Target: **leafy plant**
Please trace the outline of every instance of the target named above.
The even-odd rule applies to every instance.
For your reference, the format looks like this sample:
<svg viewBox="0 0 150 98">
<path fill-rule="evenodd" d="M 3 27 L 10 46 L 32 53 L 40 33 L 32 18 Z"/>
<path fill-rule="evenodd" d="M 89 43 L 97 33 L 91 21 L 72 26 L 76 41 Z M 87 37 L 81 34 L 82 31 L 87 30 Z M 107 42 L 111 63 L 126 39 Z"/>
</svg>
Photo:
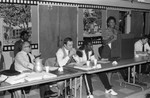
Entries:
<svg viewBox="0 0 150 98">
<path fill-rule="evenodd" d="M 6 23 L 9 27 L 16 26 L 20 27 L 20 29 L 28 29 L 29 25 L 29 22 L 31 22 L 31 10 L 30 12 L 31 7 L 30 5 L 26 5 L 12 4 L 0 4 L 0 17 L 4 19 L 4 21 L 3 19 L 4 23 Z"/>
<path fill-rule="evenodd" d="M 102 19 L 101 21 L 102 17 L 102 14 L 101 9 L 86 9 L 84 10 L 83 23 L 84 27 L 84 31 L 91 33 L 92 33 L 92 29 L 94 28 L 91 28 L 91 25 L 97 25 L 99 28 L 100 30 L 102 23 Z"/>
</svg>

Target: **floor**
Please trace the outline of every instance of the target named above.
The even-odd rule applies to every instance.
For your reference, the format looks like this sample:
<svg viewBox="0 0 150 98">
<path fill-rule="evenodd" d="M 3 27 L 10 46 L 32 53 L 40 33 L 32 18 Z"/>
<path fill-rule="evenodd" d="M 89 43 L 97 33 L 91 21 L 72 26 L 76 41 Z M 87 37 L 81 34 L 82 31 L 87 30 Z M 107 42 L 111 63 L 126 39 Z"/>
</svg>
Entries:
<svg viewBox="0 0 150 98">
<path fill-rule="evenodd" d="M 140 76 L 141 81 L 142 81 L 148 85 L 146 86 L 142 86 L 144 87 L 144 91 L 141 90 L 141 88 L 133 86 L 126 84 L 128 85 L 122 84 L 124 85 L 120 86 L 120 83 L 118 79 L 118 75 L 116 74 L 115 73 L 112 77 L 112 82 L 113 88 L 117 93 L 118 91 L 118 95 L 116 96 L 114 96 L 107 94 L 104 93 L 105 90 L 101 82 L 96 75 L 93 75 L 92 81 L 93 83 L 94 90 L 93 95 L 94 93 L 94 98 L 145 98 L 145 94 L 148 93 L 150 93 L 150 76 L 148 76 L 144 75 Z M 29 95 L 28 96 L 27 94 L 28 98 L 40 98 L 39 95 L 39 91 L 35 86 L 35 89 L 31 91 Z M 83 97 L 81 98 L 86 98 L 85 86 L 83 83 L 83 95 L 82 93 Z M 4 98 L 10 98 L 10 94 L 8 93 L 7 92 Z M 0 98 L 2 98 L 1 95 Z M 79 98 L 79 96 L 76 97 Z"/>
</svg>

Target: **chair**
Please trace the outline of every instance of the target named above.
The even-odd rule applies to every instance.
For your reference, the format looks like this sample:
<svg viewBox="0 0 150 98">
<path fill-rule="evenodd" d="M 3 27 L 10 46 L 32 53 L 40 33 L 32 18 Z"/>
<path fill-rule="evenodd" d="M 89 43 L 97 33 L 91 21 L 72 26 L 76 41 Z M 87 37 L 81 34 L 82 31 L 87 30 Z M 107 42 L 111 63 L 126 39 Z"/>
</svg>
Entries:
<svg viewBox="0 0 150 98">
<path fill-rule="evenodd" d="M 56 61 L 56 57 L 54 57 L 46 59 L 44 66 L 45 64 L 45 66 L 56 67 L 58 66 L 58 63 Z M 60 95 L 60 91 L 58 85 L 60 84 L 56 83 L 49 86 L 52 87 L 56 87 L 58 91 L 58 95 Z"/>
<path fill-rule="evenodd" d="M 1 72 L 1 74 L 8 75 L 6 76 L 11 76 L 20 74 L 20 72 L 16 71 L 15 68 L 15 62 L 14 60 L 10 66 L 10 68 Z M 11 93 L 11 98 L 14 98 L 15 96 L 15 90 L 8 90 L 9 93 Z M 25 98 L 27 98 L 26 94 L 24 89 L 21 89 L 23 94 Z M 5 92 L 4 93 L 5 95 Z"/>
<path fill-rule="evenodd" d="M 48 58 L 45 62 L 45 66 L 58 67 L 58 63 L 56 61 L 56 57 L 51 57 L 53 58 Z"/>
<path fill-rule="evenodd" d="M 102 46 L 98 48 L 98 52 L 100 57 L 101 57 L 103 48 L 103 46 Z"/>
<path fill-rule="evenodd" d="M 56 57 L 51 57 L 53 58 L 48 58 L 45 62 L 45 66 L 58 67 L 59 66 L 56 60 Z M 72 87 L 74 90 L 78 89 L 80 85 L 79 84 L 79 78 L 77 78 L 73 80 L 72 83 Z M 58 85 L 59 86 L 64 82 L 58 82 L 58 83 L 51 85 L 51 87 L 54 86 L 59 90 L 58 93 L 59 96 L 60 92 Z M 75 83 L 77 86 L 78 87 L 75 87 Z"/>
</svg>

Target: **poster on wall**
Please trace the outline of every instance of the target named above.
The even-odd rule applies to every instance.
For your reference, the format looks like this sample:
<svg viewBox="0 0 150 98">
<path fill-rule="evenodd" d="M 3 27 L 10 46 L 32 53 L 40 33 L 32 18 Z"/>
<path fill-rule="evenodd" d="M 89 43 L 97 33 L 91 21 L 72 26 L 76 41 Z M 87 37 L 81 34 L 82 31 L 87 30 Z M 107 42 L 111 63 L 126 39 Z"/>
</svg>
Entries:
<svg viewBox="0 0 150 98">
<path fill-rule="evenodd" d="M 100 9 L 83 9 L 83 19 L 84 31 L 83 35 L 84 37 L 93 36 L 100 36 L 102 32 L 102 10 Z"/>
<path fill-rule="evenodd" d="M 21 31 L 26 30 L 30 33 L 29 34 L 30 36 L 32 32 L 31 31 L 32 27 L 31 18 L 31 7 L 30 5 L 16 4 L 0 4 L 0 26 L 1 40 L 3 44 L 3 46 L 12 45 L 14 45 L 15 42 L 20 39 L 20 35 Z"/>
</svg>

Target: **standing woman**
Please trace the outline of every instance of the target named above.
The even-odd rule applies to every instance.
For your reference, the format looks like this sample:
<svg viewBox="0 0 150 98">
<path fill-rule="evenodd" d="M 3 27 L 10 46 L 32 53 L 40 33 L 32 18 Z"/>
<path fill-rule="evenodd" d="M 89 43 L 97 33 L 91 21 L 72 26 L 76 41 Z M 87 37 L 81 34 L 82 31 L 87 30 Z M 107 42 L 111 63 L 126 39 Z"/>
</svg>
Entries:
<svg viewBox="0 0 150 98">
<path fill-rule="evenodd" d="M 116 20 L 113 16 L 109 16 L 111 17 L 108 17 L 107 22 L 107 30 L 106 28 L 105 32 L 102 32 L 103 44 L 103 48 L 102 53 L 99 54 L 101 54 L 101 58 L 105 59 L 109 59 L 111 56 L 111 43 L 116 40 L 117 40 L 118 29 L 117 31 L 115 28 L 116 24 Z"/>
<path fill-rule="evenodd" d="M 103 46 L 101 53 L 98 54 L 101 54 L 101 58 L 107 60 L 109 60 L 111 57 L 111 49 L 112 49 L 111 45 L 116 39 L 117 41 L 117 35 L 119 32 L 120 31 L 116 29 L 116 20 L 113 16 L 109 16 L 111 17 L 108 17 L 107 22 L 107 30 L 106 28 L 105 32 L 102 33 L 103 40 L 103 44 L 102 48 Z M 122 76 L 124 80 L 127 80 L 127 74 L 126 69 L 123 69 L 119 70 L 119 71 Z M 110 72 L 108 72 L 108 77 L 110 84 L 111 82 L 111 77 L 112 73 Z"/>
<path fill-rule="evenodd" d="M 115 28 L 116 24 L 116 20 L 115 17 L 111 16 L 109 18 L 108 16 L 107 23 L 107 30 L 106 28 L 105 32 L 102 33 L 102 34 L 103 41 L 102 52 L 98 54 L 101 54 L 101 58 L 107 60 L 109 60 L 111 57 L 111 45 L 113 41 L 117 40 L 118 29 L 117 31 Z M 110 73 L 112 72 L 108 73 L 108 77 L 110 84 L 111 82 L 111 77 L 112 73 Z"/>
<path fill-rule="evenodd" d="M 93 46 L 91 41 L 87 40 L 85 41 L 84 41 L 82 46 L 81 46 L 77 52 L 78 57 L 79 55 L 80 61 L 78 62 L 82 62 L 81 63 L 89 61 L 94 62 L 95 58 L 96 59 L 94 55 Z M 98 76 L 105 88 L 106 89 L 105 92 L 106 93 L 113 95 L 117 95 L 117 94 L 113 89 L 112 90 L 108 80 L 108 78 L 105 72 L 100 72 L 95 74 Z M 93 93 L 93 89 L 92 85 L 91 74 L 86 74 L 85 78 L 84 76 L 85 84 L 87 84 L 89 85 L 85 87 L 88 87 L 86 88 L 87 94 L 87 98 L 94 98 Z"/>
</svg>

